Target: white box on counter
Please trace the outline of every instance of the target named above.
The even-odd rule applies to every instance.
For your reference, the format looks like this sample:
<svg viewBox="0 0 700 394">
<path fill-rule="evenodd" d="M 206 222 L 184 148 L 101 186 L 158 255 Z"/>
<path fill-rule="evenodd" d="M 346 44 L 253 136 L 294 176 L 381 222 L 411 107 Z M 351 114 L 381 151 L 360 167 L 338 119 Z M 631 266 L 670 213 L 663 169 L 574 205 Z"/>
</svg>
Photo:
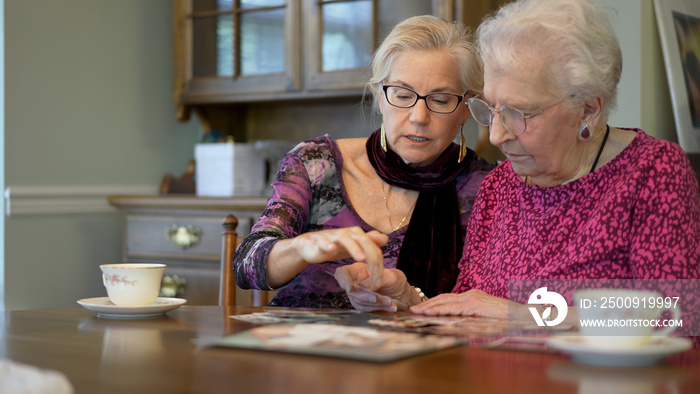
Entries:
<svg viewBox="0 0 700 394">
<path fill-rule="evenodd" d="M 195 175 L 196 195 L 210 197 L 253 196 L 260 196 L 264 191 L 267 179 L 265 158 L 256 148 L 254 143 L 242 143 L 227 142 L 223 143 L 201 143 L 195 145 Z"/>
</svg>

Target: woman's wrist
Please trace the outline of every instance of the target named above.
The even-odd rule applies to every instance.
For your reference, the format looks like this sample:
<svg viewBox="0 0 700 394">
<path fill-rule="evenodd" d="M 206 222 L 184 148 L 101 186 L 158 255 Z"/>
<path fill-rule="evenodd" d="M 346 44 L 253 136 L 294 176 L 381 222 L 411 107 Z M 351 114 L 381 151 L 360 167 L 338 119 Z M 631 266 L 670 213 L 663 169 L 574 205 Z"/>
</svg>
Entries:
<svg viewBox="0 0 700 394">
<path fill-rule="evenodd" d="M 301 247 L 295 238 L 282 239 L 274 243 L 269 253 L 266 264 L 266 278 L 269 286 L 276 288 L 280 287 L 287 283 L 307 267 L 310 263 L 303 258 Z"/>
<path fill-rule="evenodd" d="M 422 302 L 426 301 L 427 298 L 423 292 L 419 287 L 413 286 L 412 286 L 415 291 L 419 296 L 421 301 Z"/>
<path fill-rule="evenodd" d="M 427 299 L 420 288 L 412 286 L 406 281 L 404 287 L 402 294 L 402 299 L 410 306 L 419 304 Z"/>
</svg>

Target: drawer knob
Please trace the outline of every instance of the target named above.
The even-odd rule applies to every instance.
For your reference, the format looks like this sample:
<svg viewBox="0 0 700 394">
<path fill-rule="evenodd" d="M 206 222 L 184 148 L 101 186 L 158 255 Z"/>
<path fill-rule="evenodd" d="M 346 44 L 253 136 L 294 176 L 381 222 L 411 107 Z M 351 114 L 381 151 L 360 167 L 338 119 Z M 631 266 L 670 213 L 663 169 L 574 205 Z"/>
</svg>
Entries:
<svg viewBox="0 0 700 394">
<path fill-rule="evenodd" d="M 195 245 L 199 243 L 202 235 L 202 229 L 199 227 L 191 225 L 186 226 L 174 224 L 166 228 L 166 234 L 170 242 L 174 245 L 184 249 Z"/>
<path fill-rule="evenodd" d="M 172 275 L 164 275 L 162 279 L 159 297 L 177 297 L 181 298 L 185 296 L 187 287 L 187 280 L 183 277 L 181 277 L 176 274 Z"/>
</svg>

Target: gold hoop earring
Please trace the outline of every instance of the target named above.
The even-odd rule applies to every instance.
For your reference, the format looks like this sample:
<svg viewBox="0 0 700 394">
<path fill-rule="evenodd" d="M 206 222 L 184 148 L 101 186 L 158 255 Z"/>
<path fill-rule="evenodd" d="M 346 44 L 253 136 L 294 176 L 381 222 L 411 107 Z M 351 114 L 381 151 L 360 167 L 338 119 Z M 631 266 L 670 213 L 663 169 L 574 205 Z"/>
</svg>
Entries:
<svg viewBox="0 0 700 394">
<path fill-rule="evenodd" d="M 467 149 L 464 136 L 463 133 L 463 126 L 460 126 L 460 137 L 461 135 L 460 142 L 458 159 L 458 163 L 460 163 L 463 161 L 467 154 Z"/>
<path fill-rule="evenodd" d="M 387 152 L 387 147 L 386 134 L 385 129 L 383 124 L 382 122 L 381 126 L 380 143 L 382 148 L 384 152 Z"/>
</svg>

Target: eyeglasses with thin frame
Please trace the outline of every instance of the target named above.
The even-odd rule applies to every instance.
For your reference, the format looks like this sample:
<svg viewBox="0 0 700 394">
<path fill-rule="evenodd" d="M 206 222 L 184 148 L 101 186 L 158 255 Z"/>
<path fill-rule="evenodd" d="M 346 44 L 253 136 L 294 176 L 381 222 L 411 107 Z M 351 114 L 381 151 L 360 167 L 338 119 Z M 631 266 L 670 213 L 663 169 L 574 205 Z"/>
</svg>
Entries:
<svg viewBox="0 0 700 394">
<path fill-rule="evenodd" d="M 400 108 L 410 108 L 414 106 L 419 99 L 423 99 L 428 109 L 433 112 L 441 114 L 448 114 L 454 112 L 457 108 L 459 104 L 469 92 L 468 91 L 461 95 L 449 93 L 433 93 L 422 96 L 410 89 L 405 87 L 393 85 L 383 85 L 383 90 L 387 100 L 390 105 Z"/>
<path fill-rule="evenodd" d="M 491 106 L 484 101 L 475 97 L 467 99 L 467 104 L 476 122 L 482 126 L 487 127 L 492 124 L 494 113 L 498 113 L 501 122 L 505 129 L 516 136 L 522 135 L 525 132 L 527 127 L 526 120 L 535 116 L 543 113 L 563 101 L 559 101 L 551 105 L 532 113 L 525 113 L 509 106 L 502 106 L 498 109 Z"/>
</svg>

